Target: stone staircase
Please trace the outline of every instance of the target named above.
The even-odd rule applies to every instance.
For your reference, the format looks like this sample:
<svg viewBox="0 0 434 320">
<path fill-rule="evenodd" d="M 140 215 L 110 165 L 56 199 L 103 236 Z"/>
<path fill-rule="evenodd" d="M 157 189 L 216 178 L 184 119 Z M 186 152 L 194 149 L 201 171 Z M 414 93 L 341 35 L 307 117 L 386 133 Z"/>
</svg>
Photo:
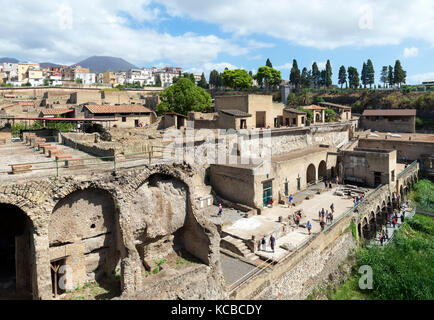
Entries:
<svg viewBox="0 0 434 320">
<path fill-rule="evenodd" d="M 223 248 L 243 257 L 251 261 L 251 262 L 255 262 L 259 259 L 257 255 L 252 252 L 251 251 L 242 240 L 238 239 L 235 238 L 229 235 L 221 239 L 220 246 Z"/>
</svg>

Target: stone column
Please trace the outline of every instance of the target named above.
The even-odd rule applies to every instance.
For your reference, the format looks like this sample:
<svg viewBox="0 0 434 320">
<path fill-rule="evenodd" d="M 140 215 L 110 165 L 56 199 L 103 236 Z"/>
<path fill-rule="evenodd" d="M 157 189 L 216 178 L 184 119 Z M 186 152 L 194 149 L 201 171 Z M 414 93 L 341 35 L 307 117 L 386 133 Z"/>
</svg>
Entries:
<svg viewBox="0 0 434 320">
<path fill-rule="evenodd" d="M 322 115 L 321 118 L 323 124 L 325 121 L 325 110 L 322 110 L 321 113 Z"/>
<path fill-rule="evenodd" d="M 49 241 L 47 232 L 43 234 L 38 234 L 34 231 L 32 240 L 33 262 L 33 274 L 32 278 L 33 297 L 34 299 L 49 300 L 53 299 L 52 298 L 51 269 L 50 268 L 49 245 Z"/>
</svg>

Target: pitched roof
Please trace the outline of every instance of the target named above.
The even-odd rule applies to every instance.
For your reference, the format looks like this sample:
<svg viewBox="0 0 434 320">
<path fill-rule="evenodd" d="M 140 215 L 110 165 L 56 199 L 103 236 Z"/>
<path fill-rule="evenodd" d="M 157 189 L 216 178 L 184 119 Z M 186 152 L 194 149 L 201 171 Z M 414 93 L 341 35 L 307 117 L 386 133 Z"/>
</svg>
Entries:
<svg viewBox="0 0 434 320">
<path fill-rule="evenodd" d="M 343 105 L 327 102 L 317 102 L 320 104 L 332 107 L 335 107 L 341 109 L 352 109 L 350 108 L 352 107 Z"/>
<path fill-rule="evenodd" d="M 59 115 L 68 113 L 73 111 L 73 109 L 46 109 L 41 112 L 45 115 Z"/>
<path fill-rule="evenodd" d="M 150 113 L 153 112 L 149 109 L 141 105 L 118 105 L 120 106 L 114 105 L 87 105 L 85 106 L 89 111 L 90 113 L 97 114 L 102 114 L 129 113 Z"/>
<path fill-rule="evenodd" d="M 34 102 L 19 102 L 19 105 L 24 106 L 34 106 Z"/>
<path fill-rule="evenodd" d="M 283 110 L 286 112 L 298 114 L 304 114 L 304 115 L 307 113 L 293 108 L 284 108 Z"/>
<path fill-rule="evenodd" d="M 305 106 L 301 107 L 304 109 L 313 110 L 325 110 L 326 108 L 315 105 L 311 105 L 309 106 Z"/>
<path fill-rule="evenodd" d="M 371 109 L 369 110 L 364 110 L 362 116 L 415 116 L 416 114 L 416 110 L 414 109 Z"/>
<path fill-rule="evenodd" d="M 233 116 L 238 117 L 251 117 L 251 114 L 249 114 L 245 112 L 235 109 L 223 109 L 225 110 L 220 110 L 220 112 Z"/>
</svg>

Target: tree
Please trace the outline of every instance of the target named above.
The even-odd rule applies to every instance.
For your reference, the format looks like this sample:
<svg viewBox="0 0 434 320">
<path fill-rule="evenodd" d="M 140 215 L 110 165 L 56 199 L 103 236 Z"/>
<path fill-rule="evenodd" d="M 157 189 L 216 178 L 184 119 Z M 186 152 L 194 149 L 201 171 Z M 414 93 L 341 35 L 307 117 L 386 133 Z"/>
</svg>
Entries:
<svg viewBox="0 0 434 320">
<path fill-rule="evenodd" d="M 310 86 L 310 75 L 306 67 L 304 67 L 301 74 L 301 78 L 300 82 L 302 87 L 305 88 L 311 87 Z"/>
<path fill-rule="evenodd" d="M 156 87 L 162 87 L 161 75 L 160 77 L 159 73 L 156 77 Z"/>
<path fill-rule="evenodd" d="M 318 67 L 316 62 L 315 61 L 312 65 L 312 80 L 315 87 L 318 87 L 320 82 L 321 75 Z"/>
<path fill-rule="evenodd" d="M 48 78 L 45 78 L 43 82 L 44 87 L 45 86 L 49 86 L 50 84 L 50 82 Z"/>
<path fill-rule="evenodd" d="M 287 105 L 290 106 L 297 106 L 298 104 L 298 99 L 295 93 L 290 93 L 287 98 Z"/>
<path fill-rule="evenodd" d="M 380 81 L 383 82 L 383 87 L 386 87 L 386 83 L 388 83 L 388 68 L 387 66 L 383 66 L 382 69 L 381 74 Z"/>
<path fill-rule="evenodd" d="M 332 69 L 331 65 L 330 60 L 327 60 L 326 67 L 325 72 L 326 70 L 325 85 L 328 88 L 332 86 Z"/>
<path fill-rule="evenodd" d="M 245 69 L 237 69 L 231 70 L 225 69 L 225 70 L 222 76 L 225 85 L 231 88 L 237 89 L 248 88 L 252 86 L 252 78 Z"/>
<path fill-rule="evenodd" d="M 339 70 L 339 74 L 338 76 L 339 80 L 338 82 L 341 86 L 342 89 L 343 84 L 346 84 L 347 78 L 346 70 L 344 66 L 342 65 Z"/>
<path fill-rule="evenodd" d="M 259 68 L 257 74 L 256 72 L 255 78 L 258 82 L 258 84 L 262 86 L 264 84 L 265 84 L 267 88 L 271 86 L 275 86 L 280 84 L 281 78 L 281 72 L 273 68 L 266 66 L 264 66 Z"/>
<path fill-rule="evenodd" d="M 391 87 L 395 84 L 394 81 L 394 74 L 393 67 L 390 65 L 389 64 L 388 71 L 388 75 L 389 87 Z"/>
<path fill-rule="evenodd" d="M 393 74 L 394 83 L 398 84 L 399 86 L 400 87 L 403 82 L 405 85 L 406 79 L 406 71 L 404 71 L 399 60 L 396 60 L 394 68 L 394 76 Z"/>
<path fill-rule="evenodd" d="M 212 70 L 210 73 L 209 80 L 209 84 L 212 88 L 216 88 L 221 86 L 221 80 L 220 73 L 216 70 Z"/>
<path fill-rule="evenodd" d="M 355 89 L 357 89 L 359 86 L 359 75 L 357 69 L 353 67 L 348 67 L 348 75 L 349 87 Z"/>
<path fill-rule="evenodd" d="M 300 84 L 301 79 L 300 72 L 296 59 L 295 60 L 294 58 L 293 63 L 290 73 L 290 83 L 295 86 L 296 90 L 297 90 Z"/>
<path fill-rule="evenodd" d="M 337 121 L 338 118 L 336 112 L 332 109 L 328 108 L 324 110 L 325 112 L 325 121 L 328 122 L 333 122 Z"/>
<path fill-rule="evenodd" d="M 363 63 L 363 65 L 361 75 L 361 80 L 364 87 L 365 88 L 366 88 L 367 82 L 367 67 L 366 63 Z"/>
<path fill-rule="evenodd" d="M 163 90 L 160 94 L 161 103 L 157 104 L 157 112 L 161 115 L 167 112 L 174 112 L 186 115 L 189 111 L 199 112 L 203 112 L 210 109 L 212 101 L 211 97 L 204 89 L 197 86 L 192 82 L 190 78 L 180 78 L 177 83 Z"/>
<path fill-rule="evenodd" d="M 371 60 L 369 59 L 368 58 L 367 65 L 367 69 L 366 76 L 368 85 L 369 83 L 370 88 L 372 88 L 372 86 L 375 82 L 375 72 L 373 64 Z"/>
<path fill-rule="evenodd" d="M 327 75 L 327 71 L 325 70 L 321 70 L 320 74 L 320 78 L 319 83 L 321 86 L 325 86 L 326 84 Z"/>
<path fill-rule="evenodd" d="M 202 88 L 207 89 L 209 86 L 206 80 L 204 73 L 202 73 L 200 81 L 198 82 L 198 86 Z"/>
<path fill-rule="evenodd" d="M 267 58 L 266 65 L 268 67 L 273 68 L 272 64 L 269 58 Z"/>
<path fill-rule="evenodd" d="M 76 78 L 78 79 L 75 79 L 75 83 L 80 84 L 84 83 L 82 82 L 84 81 L 80 78 Z"/>
</svg>

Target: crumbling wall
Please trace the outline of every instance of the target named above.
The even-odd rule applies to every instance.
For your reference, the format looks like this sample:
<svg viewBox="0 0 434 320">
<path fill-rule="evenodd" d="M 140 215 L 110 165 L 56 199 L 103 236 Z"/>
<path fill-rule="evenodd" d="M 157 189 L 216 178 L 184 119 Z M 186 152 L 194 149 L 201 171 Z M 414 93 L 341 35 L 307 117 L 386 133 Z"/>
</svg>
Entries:
<svg viewBox="0 0 434 320">
<path fill-rule="evenodd" d="M 82 269 L 85 267 L 86 280 L 82 278 L 83 273 L 78 274 L 73 272 L 75 279 L 73 279 L 74 284 L 84 283 L 85 281 L 92 280 L 101 276 L 105 273 L 110 274 L 115 268 L 118 262 L 119 258 L 117 251 L 117 216 L 114 203 L 109 194 L 104 191 L 95 189 L 88 189 L 81 191 L 76 191 L 60 200 L 54 209 L 49 222 L 48 232 L 51 255 L 52 258 L 62 258 L 62 252 L 59 247 L 67 245 L 71 251 L 72 254 L 67 257 L 67 264 L 70 259 L 72 263 L 72 268 Z M 80 261 L 85 264 L 80 266 Z"/>
</svg>

